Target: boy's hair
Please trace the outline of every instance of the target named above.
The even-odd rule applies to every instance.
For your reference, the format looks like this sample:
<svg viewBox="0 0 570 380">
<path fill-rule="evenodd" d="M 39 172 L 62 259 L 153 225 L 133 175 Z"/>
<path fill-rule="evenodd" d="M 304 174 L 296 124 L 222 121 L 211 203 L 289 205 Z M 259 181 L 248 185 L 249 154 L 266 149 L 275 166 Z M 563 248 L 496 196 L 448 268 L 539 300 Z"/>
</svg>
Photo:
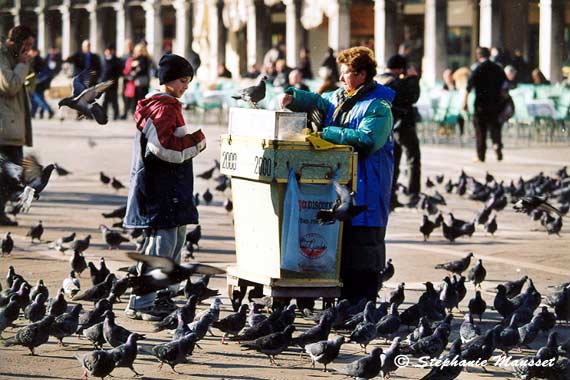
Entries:
<svg viewBox="0 0 570 380">
<path fill-rule="evenodd" d="M 17 45 L 22 45 L 24 41 L 31 37 L 36 38 L 31 28 L 25 25 L 19 25 L 10 29 L 8 33 L 8 40 L 15 43 Z"/>
<path fill-rule="evenodd" d="M 191 64 L 184 58 L 175 54 L 166 54 L 161 57 L 159 62 L 159 66 L 158 71 L 159 82 L 161 85 L 175 80 L 184 77 L 194 77 L 194 70 Z"/>
</svg>

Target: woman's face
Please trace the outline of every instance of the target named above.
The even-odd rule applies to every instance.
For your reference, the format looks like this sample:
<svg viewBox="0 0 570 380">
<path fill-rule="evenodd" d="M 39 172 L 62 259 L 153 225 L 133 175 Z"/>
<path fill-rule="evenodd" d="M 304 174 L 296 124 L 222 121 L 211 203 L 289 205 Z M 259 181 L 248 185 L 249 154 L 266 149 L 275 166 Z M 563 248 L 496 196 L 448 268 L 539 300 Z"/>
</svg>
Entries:
<svg viewBox="0 0 570 380">
<path fill-rule="evenodd" d="M 344 83 L 347 91 L 352 91 L 356 89 L 365 82 L 366 76 L 366 72 L 363 70 L 359 72 L 352 71 L 346 64 L 342 64 L 340 71 L 340 81 Z"/>
</svg>

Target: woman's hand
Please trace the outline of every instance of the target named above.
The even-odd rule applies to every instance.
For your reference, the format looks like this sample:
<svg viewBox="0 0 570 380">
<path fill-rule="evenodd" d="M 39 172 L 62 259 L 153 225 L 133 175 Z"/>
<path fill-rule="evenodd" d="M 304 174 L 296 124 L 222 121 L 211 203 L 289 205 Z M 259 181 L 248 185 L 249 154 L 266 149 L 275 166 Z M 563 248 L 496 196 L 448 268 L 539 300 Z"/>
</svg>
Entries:
<svg viewBox="0 0 570 380">
<path fill-rule="evenodd" d="M 280 104 L 281 109 L 285 109 L 288 105 L 292 104 L 293 100 L 293 96 L 289 94 L 284 94 L 279 101 L 279 106 Z"/>
</svg>

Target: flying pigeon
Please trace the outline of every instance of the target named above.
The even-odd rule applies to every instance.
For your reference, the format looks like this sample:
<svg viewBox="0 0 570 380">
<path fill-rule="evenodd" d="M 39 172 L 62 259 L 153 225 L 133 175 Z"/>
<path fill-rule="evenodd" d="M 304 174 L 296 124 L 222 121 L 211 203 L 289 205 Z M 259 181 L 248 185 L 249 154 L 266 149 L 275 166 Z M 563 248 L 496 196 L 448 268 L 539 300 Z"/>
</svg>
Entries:
<svg viewBox="0 0 570 380">
<path fill-rule="evenodd" d="M 257 103 L 261 101 L 265 97 L 266 93 L 266 87 L 265 82 L 268 78 L 265 76 L 261 76 L 259 79 L 257 84 L 253 86 L 245 88 L 241 90 L 236 94 L 231 97 L 237 100 L 241 100 L 240 99 L 249 103 L 254 107 L 252 108 L 258 108 Z"/>
<path fill-rule="evenodd" d="M 100 83 L 88 88 L 85 80 L 89 73 L 86 69 L 73 78 L 72 83 L 72 95 L 61 100 L 58 104 L 59 107 L 66 106 L 76 110 L 82 115 L 90 119 L 95 119 L 98 124 L 105 125 L 108 121 L 107 117 L 101 106 L 96 101 L 113 83 L 113 81 L 107 81 Z"/>
</svg>

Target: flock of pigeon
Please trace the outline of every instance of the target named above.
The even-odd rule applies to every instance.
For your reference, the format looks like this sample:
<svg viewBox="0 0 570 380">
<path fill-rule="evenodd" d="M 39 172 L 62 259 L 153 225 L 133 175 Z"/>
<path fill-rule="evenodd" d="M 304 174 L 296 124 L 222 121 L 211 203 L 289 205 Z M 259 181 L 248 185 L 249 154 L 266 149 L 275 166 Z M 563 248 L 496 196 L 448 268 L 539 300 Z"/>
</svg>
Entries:
<svg viewBox="0 0 570 380">
<path fill-rule="evenodd" d="M 525 212 L 533 221 L 539 221 L 549 235 L 559 235 L 563 225 L 563 218 L 568 212 L 570 208 L 570 177 L 565 166 L 556 172 L 553 177 L 547 176 L 542 172 L 526 181 L 521 177 L 516 181 L 511 181 L 509 185 L 505 185 L 503 181 L 499 182 L 488 171 L 483 183 L 462 171 L 455 184 L 450 178 L 444 185 L 444 175 L 437 175 L 435 184 L 428 176 L 426 183 L 427 189 L 434 188 L 438 185 L 442 185 L 447 194 L 455 193 L 474 201 L 483 202 L 482 209 L 475 214 L 472 220 L 467 221 L 456 218 L 451 211 L 445 217 L 438 207 L 447 205 L 445 198 L 437 189 L 432 196 L 422 192 L 416 205 L 420 209 L 424 211 L 419 229 L 426 242 L 434 231 L 441 227 L 443 237 L 451 243 L 462 237 L 471 237 L 475 232 L 478 225 L 482 225 L 485 232 L 493 236 L 498 229 L 497 215 L 511 203 L 517 212 Z M 559 204 L 556 208 L 550 200 L 555 200 Z M 406 193 L 406 189 L 402 184 L 398 185 Z M 435 215 L 434 221 L 430 219 L 428 215 Z"/>
</svg>

